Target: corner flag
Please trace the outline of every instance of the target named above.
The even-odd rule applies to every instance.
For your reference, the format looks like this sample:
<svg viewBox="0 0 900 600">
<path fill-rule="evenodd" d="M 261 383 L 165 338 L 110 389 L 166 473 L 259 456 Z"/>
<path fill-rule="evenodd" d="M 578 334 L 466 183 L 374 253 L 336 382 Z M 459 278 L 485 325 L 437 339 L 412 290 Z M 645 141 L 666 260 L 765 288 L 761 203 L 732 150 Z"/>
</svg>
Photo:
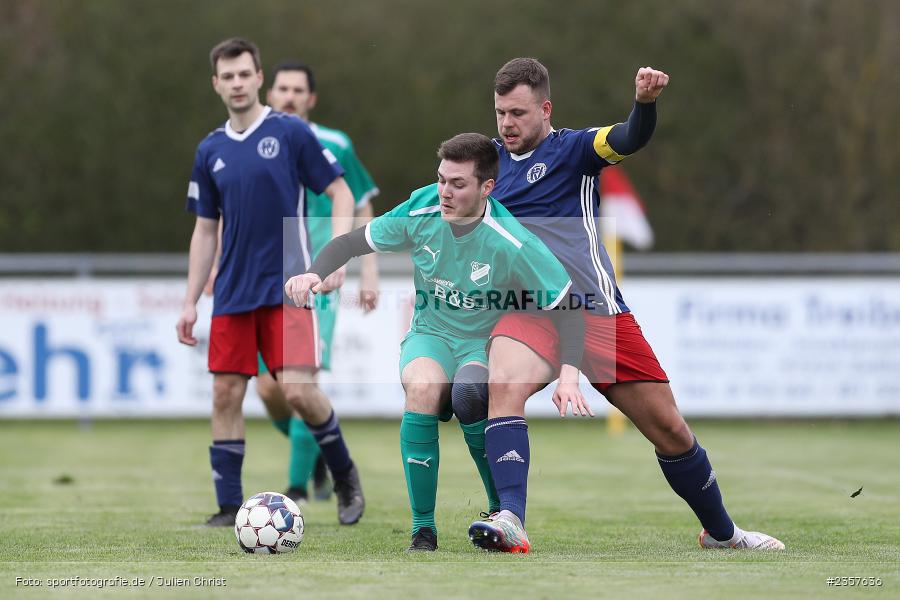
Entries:
<svg viewBox="0 0 900 600">
<path fill-rule="evenodd" d="M 615 237 L 627 243 L 638 250 L 646 250 L 652 247 L 654 239 L 653 232 L 646 218 L 644 206 L 621 166 L 610 166 L 601 170 L 600 179 L 600 209 L 601 215 L 604 219 L 615 218 Z"/>
</svg>

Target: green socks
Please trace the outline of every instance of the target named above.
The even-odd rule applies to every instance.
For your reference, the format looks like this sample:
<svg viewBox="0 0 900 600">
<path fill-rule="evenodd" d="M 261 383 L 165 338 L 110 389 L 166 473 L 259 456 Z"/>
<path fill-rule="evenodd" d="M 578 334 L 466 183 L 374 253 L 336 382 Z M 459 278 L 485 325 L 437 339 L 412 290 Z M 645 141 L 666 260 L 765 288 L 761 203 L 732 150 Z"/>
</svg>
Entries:
<svg viewBox="0 0 900 600">
<path fill-rule="evenodd" d="M 305 489 L 312 476 L 314 468 L 320 452 L 319 446 L 315 438 L 308 428 L 304 421 L 293 415 L 290 419 L 290 442 L 289 487 L 300 487 Z"/>
<path fill-rule="evenodd" d="M 290 417 L 280 420 L 276 420 L 272 419 L 272 422 L 275 428 L 279 430 L 281 433 L 287 437 L 289 437 L 290 433 Z"/>
<path fill-rule="evenodd" d="M 492 513 L 500 510 L 500 500 L 494 484 L 485 450 L 485 430 L 487 419 L 470 424 L 460 424 L 467 445 L 484 485 L 488 501 L 488 512 Z"/>
<path fill-rule="evenodd" d="M 438 482 L 439 450 L 438 416 L 404 411 L 400 431 L 401 454 L 412 512 L 412 530 L 413 536 L 421 527 L 431 527 L 437 533 L 434 515 Z"/>
</svg>

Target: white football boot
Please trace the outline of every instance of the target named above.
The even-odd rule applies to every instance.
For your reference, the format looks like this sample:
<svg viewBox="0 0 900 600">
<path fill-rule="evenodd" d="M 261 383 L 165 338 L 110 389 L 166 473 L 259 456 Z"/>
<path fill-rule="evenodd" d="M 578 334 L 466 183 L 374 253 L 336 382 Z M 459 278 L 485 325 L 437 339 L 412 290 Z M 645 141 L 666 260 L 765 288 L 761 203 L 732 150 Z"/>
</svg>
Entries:
<svg viewBox="0 0 900 600">
<path fill-rule="evenodd" d="M 513 553 L 528 553 L 531 547 L 526 533 L 519 518 L 509 510 L 502 510 L 492 514 L 483 520 L 472 523 L 469 529 L 469 538 L 475 546 L 485 550 L 491 551 Z"/>
<path fill-rule="evenodd" d="M 753 550 L 785 550 L 785 545 L 779 540 L 766 534 L 758 532 L 744 531 L 739 528 L 735 524 L 735 531 L 733 537 L 727 541 L 719 541 L 715 539 L 703 528 L 699 536 L 699 544 L 701 548 L 711 549 L 720 548 L 746 549 Z"/>
</svg>

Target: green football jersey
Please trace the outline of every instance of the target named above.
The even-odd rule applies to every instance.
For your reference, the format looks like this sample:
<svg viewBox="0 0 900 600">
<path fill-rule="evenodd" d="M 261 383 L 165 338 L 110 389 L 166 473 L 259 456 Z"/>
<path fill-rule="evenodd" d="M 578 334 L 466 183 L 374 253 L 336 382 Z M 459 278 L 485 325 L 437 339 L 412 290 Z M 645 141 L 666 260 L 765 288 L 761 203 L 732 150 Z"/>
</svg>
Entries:
<svg viewBox="0 0 900 600">
<path fill-rule="evenodd" d="M 488 337 L 494 325 L 506 311 L 525 307 L 551 309 L 568 293 L 571 282 L 566 270 L 539 238 L 530 232 L 495 199 L 489 196 L 483 220 L 472 230 L 461 237 L 455 237 L 449 224 L 441 218 L 437 183 L 415 191 L 407 201 L 369 223 L 366 229 L 367 242 L 376 252 L 410 251 L 413 264 L 416 301 L 411 330 L 465 339 Z"/>
<path fill-rule="evenodd" d="M 373 197 L 380 193 L 371 177 L 355 153 L 351 140 L 344 132 L 310 122 L 310 127 L 323 147 L 332 152 L 345 172 L 344 177 L 353 195 L 357 208 L 364 206 Z M 330 198 L 325 194 L 316 194 L 307 188 L 305 192 L 306 196 L 310 248 L 313 259 L 331 239 L 332 235 L 331 221 L 332 205 Z"/>
</svg>

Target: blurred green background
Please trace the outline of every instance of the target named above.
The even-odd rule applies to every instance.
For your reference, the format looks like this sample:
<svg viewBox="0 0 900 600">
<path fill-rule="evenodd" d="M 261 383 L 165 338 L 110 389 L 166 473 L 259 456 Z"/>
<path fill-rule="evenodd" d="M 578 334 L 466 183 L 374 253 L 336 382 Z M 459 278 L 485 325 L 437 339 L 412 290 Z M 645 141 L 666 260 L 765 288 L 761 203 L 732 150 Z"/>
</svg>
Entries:
<svg viewBox="0 0 900 600">
<path fill-rule="evenodd" d="M 658 127 L 652 143 L 626 165 L 646 203 L 660 251 L 900 251 L 896 196 L 900 186 L 900 3 L 889 0 L 682 1 L 613 1 L 456 0 L 452 3 L 405 0 L 362 1 L 4 0 L 0 5 L 0 106 L 0 138 L 5 155 L 0 165 L 0 252 L 84 251 L 185 252 L 193 220 L 182 210 L 194 151 L 200 140 L 227 117 L 210 84 L 209 49 L 223 38 L 241 34 L 259 44 L 266 69 L 285 57 L 306 60 L 317 72 L 320 101 L 313 120 L 347 131 L 383 192 L 376 202 L 377 214 L 404 199 L 411 190 L 433 180 L 438 142 L 464 130 L 495 134 L 492 99 L 493 74 L 509 57 L 538 56 L 551 70 L 555 127 L 583 128 L 624 120 L 631 108 L 635 70 L 646 64 L 669 72 L 672 82 L 660 101 Z"/>
</svg>

